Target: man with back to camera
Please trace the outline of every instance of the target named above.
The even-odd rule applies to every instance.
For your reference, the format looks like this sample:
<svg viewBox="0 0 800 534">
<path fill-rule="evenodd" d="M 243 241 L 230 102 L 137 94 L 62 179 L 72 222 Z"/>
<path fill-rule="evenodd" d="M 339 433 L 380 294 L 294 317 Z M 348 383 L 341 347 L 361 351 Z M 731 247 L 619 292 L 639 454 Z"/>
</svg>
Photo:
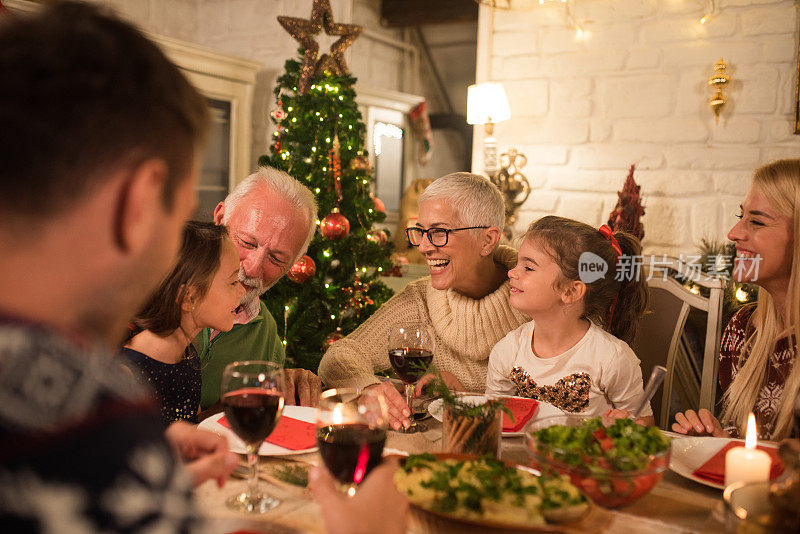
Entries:
<svg viewBox="0 0 800 534">
<path fill-rule="evenodd" d="M 179 422 L 163 430 L 151 393 L 133 381 L 111 357 L 131 317 L 170 268 L 178 250 L 182 226 L 196 206 L 197 156 L 209 121 L 205 101 L 163 54 L 134 28 L 92 6 L 63 1 L 28 19 L 0 18 L 0 206 L 0 529 L 5 532 L 191 531 L 198 524 L 189 484 L 211 479 L 224 481 L 238 459 L 220 437 Z M 373 471 L 356 500 L 338 495 L 331 476 L 324 470 L 311 472 L 312 486 L 332 532 L 354 532 L 377 527 L 376 498 L 388 506 L 381 514 L 403 513 L 405 504 L 391 488 L 392 464 Z M 176 463 L 169 443 L 188 461 L 188 472 Z"/>
</svg>

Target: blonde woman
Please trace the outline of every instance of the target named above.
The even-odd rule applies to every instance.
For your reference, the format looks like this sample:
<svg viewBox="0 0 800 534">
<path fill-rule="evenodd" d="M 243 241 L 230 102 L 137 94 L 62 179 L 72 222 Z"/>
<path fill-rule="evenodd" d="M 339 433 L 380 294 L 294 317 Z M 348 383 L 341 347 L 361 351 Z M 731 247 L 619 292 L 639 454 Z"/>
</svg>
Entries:
<svg viewBox="0 0 800 534">
<path fill-rule="evenodd" d="M 760 286 L 758 304 L 744 307 L 736 313 L 727 326 L 721 340 L 719 380 L 723 390 L 721 423 L 707 410 L 678 413 L 672 430 L 684 434 L 711 434 L 718 437 L 743 436 L 748 412 L 755 412 L 760 439 L 779 440 L 790 436 L 793 426 L 793 406 L 800 387 L 800 366 L 796 366 L 796 342 L 800 325 L 800 248 L 794 240 L 794 235 L 800 235 L 800 160 L 778 160 L 755 171 L 753 183 L 741 206 L 740 220 L 727 235 L 736 245 L 737 255 L 734 266 L 734 275 L 737 281 L 754 283 Z"/>
</svg>

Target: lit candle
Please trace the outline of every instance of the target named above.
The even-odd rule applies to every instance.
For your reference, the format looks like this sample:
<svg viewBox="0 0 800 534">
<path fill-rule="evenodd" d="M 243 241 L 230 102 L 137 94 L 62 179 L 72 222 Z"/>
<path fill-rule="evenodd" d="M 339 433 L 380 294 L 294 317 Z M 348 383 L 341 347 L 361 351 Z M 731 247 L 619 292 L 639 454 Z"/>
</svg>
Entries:
<svg viewBox="0 0 800 534">
<path fill-rule="evenodd" d="M 727 452 L 725 462 L 725 487 L 737 481 L 754 482 L 761 482 L 768 481 L 771 463 L 770 457 L 767 453 L 756 448 L 757 440 L 757 430 L 754 415 L 751 411 L 748 418 L 746 433 L 745 446 L 732 448 Z"/>
</svg>

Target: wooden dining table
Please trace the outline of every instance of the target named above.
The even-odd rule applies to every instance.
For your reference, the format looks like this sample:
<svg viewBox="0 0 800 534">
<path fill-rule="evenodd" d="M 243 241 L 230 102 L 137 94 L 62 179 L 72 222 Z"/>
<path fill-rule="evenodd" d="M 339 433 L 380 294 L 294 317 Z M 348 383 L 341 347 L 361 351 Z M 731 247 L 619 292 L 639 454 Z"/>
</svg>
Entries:
<svg viewBox="0 0 800 534">
<path fill-rule="evenodd" d="M 575 528 L 565 528 L 564 532 L 601 532 L 627 534 L 702 532 L 724 533 L 721 516 L 722 512 L 722 492 L 684 478 L 668 469 L 661 481 L 646 495 L 630 505 L 612 510 L 594 507 L 589 516 Z M 308 490 L 276 479 L 268 474 L 291 465 L 320 464 L 320 455 L 316 452 L 303 454 L 277 457 L 260 457 L 260 468 L 266 479 L 261 481 L 264 488 L 282 501 L 279 506 L 264 514 L 254 515 L 237 513 L 226 508 L 225 501 L 230 495 L 242 491 L 246 484 L 243 479 L 231 477 L 221 490 L 214 481 L 208 481 L 196 489 L 196 500 L 202 514 L 208 519 L 208 532 L 230 533 L 243 530 L 255 532 L 288 533 L 301 532 L 324 533 L 325 529 L 318 506 Z M 405 434 L 389 430 L 386 443 L 386 453 L 401 451 L 405 453 L 440 452 L 442 448 L 441 423 L 430 417 L 425 422 L 429 430 L 423 433 Z M 501 459 L 527 465 L 529 458 L 523 437 L 503 437 L 501 444 Z M 415 519 L 413 512 L 409 519 L 409 532 L 428 532 L 428 525 Z M 435 532 L 459 532 L 458 528 Z"/>
</svg>

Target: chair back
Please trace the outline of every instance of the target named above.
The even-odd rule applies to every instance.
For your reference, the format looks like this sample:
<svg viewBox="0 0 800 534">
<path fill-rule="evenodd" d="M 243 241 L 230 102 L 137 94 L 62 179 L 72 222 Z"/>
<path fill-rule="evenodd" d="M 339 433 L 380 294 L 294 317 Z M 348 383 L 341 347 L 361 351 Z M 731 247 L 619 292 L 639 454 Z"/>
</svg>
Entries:
<svg viewBox="0 0 800 534">
<path fill-rule="evenodd" d="M 642 362 L 643 379 L 647 381 L 654 365 L 663 365 L 668 369 L 662 388 L 662 394 L 654 398 L 652 404 L 657 423 L 662 428 L 668 428 L 673 389 L 678 385 L 685 391 L 694 391 L 692 398 L 697 397 L 697 405 L 691 408 L 705 408 L 714 411 L 716 393 L 717 367 L 721 331 L 723 284 L 721 279 L 701 273 L 696 266 L 689 265 L 675 258 L 651 256 L 649 263 L 644 265 L 643 271 L 647 277 L 650 294 L 649 312 L 642 319 L 632 348 Z M 687 319 L 692 308 L 706 312 L 707 318 L 703 348 L 702 369 L 697 369 L 697 363 L 691 356 L 691 350 L 687 347 L 684 332 Z M 682 274 L 694 284 L 708 290 L 708 297 L 692 291 L 672 277 L 677 273 Z M 676 383 L 676 375 L 682 379 Z"/>
</svg>

